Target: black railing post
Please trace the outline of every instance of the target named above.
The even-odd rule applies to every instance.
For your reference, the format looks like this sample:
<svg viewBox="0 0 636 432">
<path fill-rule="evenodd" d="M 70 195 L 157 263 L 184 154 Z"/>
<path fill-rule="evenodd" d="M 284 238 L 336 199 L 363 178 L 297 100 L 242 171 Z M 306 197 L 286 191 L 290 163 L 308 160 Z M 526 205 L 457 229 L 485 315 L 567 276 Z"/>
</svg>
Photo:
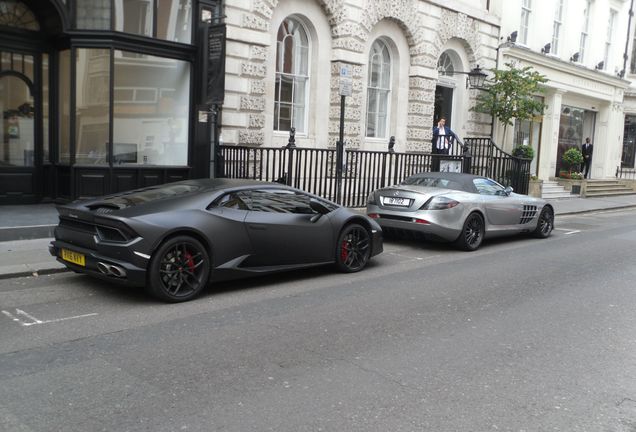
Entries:
<svg viewBox="0 0 636 432">
<path fill-rule="evenodd" d="M 462 172 L 465 173 L 471 173 L 471 169 L 472 157 L 469 144 L 460 142 L 460 143 L 462 147 Z"/>
<path fill-rule="evenodd" d="M 287 172 L 285 178 L 285 184 L 291 187 L 292 183 L 293 161 L 294 148 L 296 148 L 295 139 L 295 127 L 291 127 L 289 135 L 288 144 L 286 145 L 288 161 L 287 159 Z"/>
<path fill-rule="evenodd" d="M 337 143 L 336 166 L 336 203 L 342 204 L 341 195 L 341 189 L 343 172 L 344 140 L 344 130 L 345 108 L 345 100 L 346 96 L 342 95 L 341 97 L 340 114 L 339 135 L 339 139 Z"/>
</svg>

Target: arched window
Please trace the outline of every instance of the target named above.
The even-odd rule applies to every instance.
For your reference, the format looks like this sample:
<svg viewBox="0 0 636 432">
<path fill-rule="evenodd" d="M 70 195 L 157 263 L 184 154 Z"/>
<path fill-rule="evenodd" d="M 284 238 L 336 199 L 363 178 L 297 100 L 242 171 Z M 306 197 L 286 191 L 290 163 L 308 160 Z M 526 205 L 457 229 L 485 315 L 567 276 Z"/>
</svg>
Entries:
<svg viewBox="0 0 636 432">
<path fill-rule="evenodd" d="M 367 116 L 366 137 L 386 138 L 387 134 L 387 130 L 390 94 L 391 90 L 391 60 L 389 50 L 387 44 L 379 38 L 373 44 L 370 51 L 369 60 L 367 98 Z"/>
<path fill-rule="evenodd" d="M 445 50 L 440 56 L 437 66 L 438 72 L 440 76 L 444 75 L 445 76 L 453 76 L 454 72 L 454 68 L 452 60 L 449 54 Z"/>
<path fill-rule="evenodd" d="M 300 22 L 292 17 L 287 17 L 279 27 L 277 38 L 276 65 L 274 122 L 274 131 L 288 131 L 293 127 L 300 133 L 306 133 L 306 109 L 309 84 L 309 42 L 307 34 Z"/>
<path fill-rule="evenodd" d="M 16 0 L 0 0 L 0 26 L 5 26 L 18 28 L 28 30 L 32 30 L 36 31 L 40 29 L 38 22 L 33 13 L 29 10 L 27 6 L 21 2 Z"/>
</svg>

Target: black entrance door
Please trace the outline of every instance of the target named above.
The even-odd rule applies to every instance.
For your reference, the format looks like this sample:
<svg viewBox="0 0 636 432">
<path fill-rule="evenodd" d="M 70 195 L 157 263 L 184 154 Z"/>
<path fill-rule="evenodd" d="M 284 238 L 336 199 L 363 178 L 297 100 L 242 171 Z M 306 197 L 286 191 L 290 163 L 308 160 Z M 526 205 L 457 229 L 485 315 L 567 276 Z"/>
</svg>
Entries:
<svg viewBox="0 0 636 432">
<path fill-rule="evenodd" d="M 453 89 L 449 87 L 441 86 L 437 86 L 435 91 L 434 112 L 434 124 L 436 124 L 442 117 L 446 119 L 446 126 L 451 127 L 452 102 L 453 98 Z"/>
<path fill-rule="evenodd" d="M 0 48 L 1 67 L 0 72 L 0 111 L 2 115 L 0 131 L 0 204 L 9 204 L 30 203 L 39 200 L 40 192 L 38 188 L 42 165 L 41 156 L 41 132 L 40 117 L 41 110 L 36 83 L 38 74 L 40 57 L 35 53 Z"/>
</svg>

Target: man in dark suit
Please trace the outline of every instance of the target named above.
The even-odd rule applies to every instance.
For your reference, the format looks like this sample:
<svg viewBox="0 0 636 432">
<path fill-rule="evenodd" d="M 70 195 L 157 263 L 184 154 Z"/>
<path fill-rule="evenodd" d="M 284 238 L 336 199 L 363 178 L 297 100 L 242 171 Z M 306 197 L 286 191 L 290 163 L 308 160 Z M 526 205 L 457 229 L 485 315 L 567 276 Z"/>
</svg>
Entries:
<svg viewBox="0 0 636 432">
<path fill-rule="evenodd" d="M 445 126 L 445 118 L 439 118 L 438 125 L 433 127 L 432 148 L 432 154 L 448 155 L 453 145 L 454 141 L 458 139 L 455 133 L 449 127 Z M 440 156 L 433 156 L 431 171 L 439 171 L 439 165 Z"/>
<path fill-rule="evenodd" d="M 581 151 L 583 156 L 584 162 L 583 160 L 584 166 L 584 172 L 583 174 L 586 179 L 589 177 L 589 173 L 592 159 L 593 150 L 593 146 L 590 142 L 590 138 L 588 137 L 583 145 Z"/>
</svg>

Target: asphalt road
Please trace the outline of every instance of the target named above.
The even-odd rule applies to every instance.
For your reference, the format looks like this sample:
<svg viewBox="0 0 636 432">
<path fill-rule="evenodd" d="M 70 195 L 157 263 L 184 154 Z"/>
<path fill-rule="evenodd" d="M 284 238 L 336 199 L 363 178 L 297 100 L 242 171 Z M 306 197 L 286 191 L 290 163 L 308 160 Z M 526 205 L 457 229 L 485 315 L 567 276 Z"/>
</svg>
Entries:
<svg viewBox="0 0 636 432">
<path fill-rule="evenodd" d="M 402 431 L 636 431 L 636 210 L 627 210 L 557 218 L 558 230 L 547 240 L 519 238 L 486 242 L 477 253 L 458 252 L 448 246 L 404 240 L 387 240 L 384 252 L 363 272 L 352 275 L 335 274 L 328 268 L 218 285 L 196 301 L 175 306 L 156 303 L 139 290 L 125 289 L 71 273 L 0 281 L 0 431 Z"/>
</svg>

